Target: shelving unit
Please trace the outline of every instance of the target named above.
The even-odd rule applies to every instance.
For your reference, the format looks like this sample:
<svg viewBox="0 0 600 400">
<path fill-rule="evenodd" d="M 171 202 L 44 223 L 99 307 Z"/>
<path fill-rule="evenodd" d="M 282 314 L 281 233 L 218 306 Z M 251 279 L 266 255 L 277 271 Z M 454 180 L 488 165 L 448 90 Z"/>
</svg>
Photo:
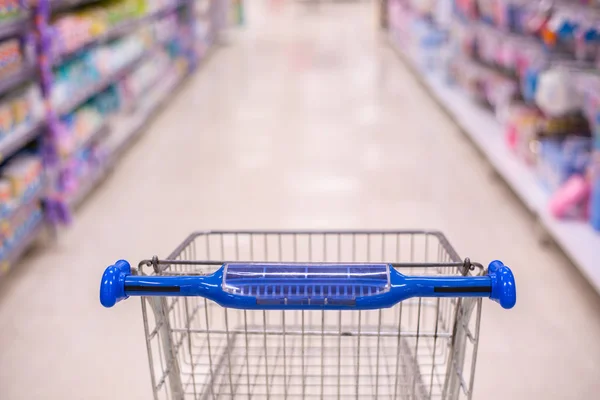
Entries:
<svg viewBox="0 0 600 400">
<path fill-rule="evenodd" d="M 9 219 L 13 217 L 19 210 L 35 201 L 41 201 L 44 195 L 44 185 L 45 184 L 41 183 L 34 187 L 30 188 L 23 194 L 22 198 L 15 202 L 9 205 L 5 208 L 0 210 L 0 220 L 4 221 Z"/>
<path fill-rule="evenodd" d="M 80 187 L 78 191 L 66 197 L 66 202 L 68 206 L 72 209 L 76 209 L 82 205 L 82 204 L 88 197 L 93 191 L 101 182 L 106 177 L 109 170 L 109 163 L 100 165 L 94 170 L 86 176 L 85 183 Z"/>
<path fill-rule="evenodd" d="M 184 73 L 175 72 L 177 68 L 171 68 L 171 72 L 167 73 L 145 94 L 132 112 L 110 117 L 107 123 L 107 132 L 102 142 L 108 150 L 108 156 L 85 180 L 85 184 L 81 185 L 78 191 L 65 197 L 65 202 L 69 209 L 76 209 L 85 201 L 99 184 L 115 169 L 119 160 L 126 151 L 138 139 L 145 128 L 160 107 L 182 83 L 204 55 L 205 48 L 203 52 L 197 51 L 193 54 L 189 70 Z M 77 49 L 54 58 L 49 66 L 55 66 L 84 51 L 132 33 L 137 29 L 183 7 L 193 7 L 196 3 L 192 0 L 180 0 L 160 9 L 138 18 L 122 22 L 103 34 L 94 38 Z M 56 115 L 67 115 L 91 98 L 132 71 L 158 49 L 168 44 L 169 40 L 157 42 L 155 48 L 150 49 L 123 68 L 95 85 L 89 87 L 65 104 L 55 110 Z M 191 17 L 187 22 L 190 33 L 196 20 Z M 216 35 L 214 29 L 206 34 L 211 37 L 210 44 Z M 218 0 L 209 1 L 211 5 L 209 10 L 214 11 L 214 5 Z M 213 12 L 206 16 L 214 19 Z"/>
<path fill-rule="evenodd" d="M 37 69 L 35 65 L 26 65 L 16 72 L 7 76 L 0 80 L 0 94 L 3 94 L 11 90 L 24 83 L 32 80 L 37 78 Z"/>
<path fill-rule="evenodd" d="M 0 230 L 2 230 L 2 240 L 0 244 L 0 276 L 9 270 L 39 236 L 44 226 L 44 217 L 40 206 L 46 194 L 47 182 L 43 174 L 36 183 L 32 183 L 18 198 L 12 198 L 8 203 L 4 202 L 0 208 Z M 22 64 L 11 73 L 5 74 L 0 78 L 0 95 L 11 97 L 27 83 L 39 82 L 39 75 L 36 60 L 30 58 L 30 54 L 27 50 L 33 28 L 32 19 L 33 15 L 25 4 L 21 2 L 21 9 L 17 16 L 8 17 L 0 22 L 0 42 L 19 39 L 22 60 Z M 6 114 L 3 114 L 3 133 L 0 137 L 0 164 L 6 164 L 14 156 L 34 142 L 40 141 L 47 129 L 47 124 L 43 115 L 37 114 L 30 109 L 31 113 L 26 122 L 21 119 L 11 132 L 6 133 Z"/>
<path fill-rule="evenodd" d="M 79 144 L 79 147 L 87 147 L 93 143 L 97 141 L 101 140 L 108 136 L 110 132 L 110 128 L 108 122 L 104 121 L 101 125 L 94 130 L 83 142 Z"/>
<path fill-rule="evenodd" d="M 48 4 L 54 12 L 65 11 L 73 8 L 94 3 L 101 0 L 49 0 Z"/>
<path fill-rule="evenodd" d="M 0 95 L 9 93 L 26 82 L 38 81 L 46 104 L 45 115 L 19 127 L 9 134 L 0 137 L 0 164 L 36 140 L 40 141 L 40 152 L 45 162 L 43 180 L 38 187 L 24 194 L 22 199 L 0 210 L 0 227 L 16 215 L 32 215 L 13 237 L 17 242 L 0 242 L 0 276 L 9 270 L 40 235 L 45 225 L 65 223 L 71 219 L 67 212 L 80 206 L 116 168 L 120 159 L 141 135 L 156 113 L 198 65 L 218 34 L 215 11 L 222 0 L 177 0 L 145 15 L 122 21 L 103 33 L 86 41 L 76 48 L 57 54 L 52 42 L 56 37 L 50 25 L 52 13 L 68 13 L 70 9 L 94 3 L 100 4 L 100 0 L 37 0 L 28 6 L 23 6 L 22 14 L 0 22 L 0 41 L 17 36 L 36 37 L 36 60 L 31 60 L 15 73 L 0 79 Z M 78 88 L 61 104 L 53 104 L 54 71 L 63 64 L 95 48 L 125 37 L 171 13 L 177 13 L 177 26 L 172 36 L 156 37 L 153 45 L 115 71 L 94 84 Z M 119 111 L 114 115 L 103 115 L 106 119 L 68 155 L 60 154 L 60 139 L 66 119 L 92 99 L 135 71 L 146 61 L 152 60 L 158 52 L 163 52 L 162 60 L 167 59 L 171 62 L 155 83 L 140 95 L 133 109 Z M 76 191 L 62 194 L 55 189 L 64 171 L 77 164 L 71 157 L 95 146 L 100 146 L 103 156 L 96 165 L 92 162 L 85 177 L 75 176 L 80 181 Z M 197 25 L 202 25 L 206 32 L 202 46 L 194 47 L 194 40 L 197 36 Z M 204 20 L 197 19 L 193 10 L 197 4 L 203 4 L 208 11 Z M 42 201 L 47 205 L 43 212 L 36 206 Z"/>
<path fill-rule="evenodd" d="M 10 36 L 14 36 L 25 32 L 30 29 L 29 22 L 29 15 L 25 13 L 24 15 L 18 16 L 10 19 L 6 21 L 0 22 L 0 39 L 2 39 Z"/>
<path fill-rule="evenodd" d="M 45 122 L 41 120 L 29 123 L 17 128 L 17 130 L 9 135 L 1 138 L 0 141 L 0 163 L 20 150 L 26 145 L 38 137 L 45 126 Z"/>
<path fill-rule="evenodd" d="M 92 144 L 98 141 L 102 140 L 108 136 L 110 132 L 110 128 L 108 122 L 105 121 L 96 129 L 81 143 L 77 147 L 74 151 L 75 152 L 80 149 L 89 147 Z M 67 160 L 61 160 L 60 167 L 61 168 L 67 165 L 68 158 L 67 156 Z"/>
<path fill-rule="evenodd" d="M 130 71 L 142 60 L 150 54 L 146 52 L 135 58 L 120 69 L 115 72 L 101 81 L 83 89 L 77 94 L 66 104 L 58 106 L 56 111 L 58 115 L 65 115 L 72 112 L 92 97 L 108 88 L 111 84 Z"/>
<path fill-rule="evenodd" d="M 23 237 L 16 247 L 11 250 L 8 255 L 0 264 L 0 276 L 7 273 L 21 258 L 26 251 L 40 238 L 44 228 L 44 218 L 40 215 L 29 230 Z"/>
<path fill-rule="evenodd" d="M 79 191 L 68 198 L 67 202 L 70 208 L 77 209 L 84 201 L 115 167 L 128 148 L 138 139 L 154 114 L 159 108 L 183 82 L 186 76 L 177 76 L 169 80 L 162 80 L 144 99 L 136 108 L 135 112 L 130 115 L 113 118 L 109 123 L 111 131 L 111 135 L 106 139 L 110 150 L 109 156 L 105 163 L 92 173 L 86 180 L 86 184 L 81 187 Z"/>
<path fill-rule="evenodd" d="M 560 221 L 549 214 L 547 207 L 549 197 L 539 185 L 534 176 L 533 171 L 518 161 L 509 151 L 503 141 L 503 131 L 501 126 L 489 111 L 477 105 L 460 92 L 448 86 L 440 75 L 424 72 L 410 55 L 404 52 L 390 39 L 391 46 L 400 56 L 431 94 L 446 110 L 486 157 L 490 163 L 532 213 L 537 217 L 548 233 L 596 289 L 600 293 L 600 234 L 594 231 L 589 224 L 577 221 Z"/>
<path fill-rule="evenodd" d="M 58 65 L 64 62 L 68 59 L 91 48 L 108 42 L 116 39 L 134 31 L 136 29 L 151 21 L 177 9 L 189 3 L 189 0 L 185 0 L 183 1 L 179 1 L 153 13 L 134 19 L 124 21 L 118 24 L 99 36 L 93 38 L 79 47 L 70 51 L 54 56 L 51 64 L 54 66 Z"/>
<path fill-rule="evenodd" d="M 157 83 L 157 87 L 149 93 L 132 114 L 113 121 L 115 128 L 112 135 L 113 140 L 109 143 L 112 161 L 109 163 L 114 164 L 124 153 L 140 135 L 152 116 L 180 85 L 184 80 L 186 76 L 176 76 L 168 80 L 163 80 Z"/>
</svg>

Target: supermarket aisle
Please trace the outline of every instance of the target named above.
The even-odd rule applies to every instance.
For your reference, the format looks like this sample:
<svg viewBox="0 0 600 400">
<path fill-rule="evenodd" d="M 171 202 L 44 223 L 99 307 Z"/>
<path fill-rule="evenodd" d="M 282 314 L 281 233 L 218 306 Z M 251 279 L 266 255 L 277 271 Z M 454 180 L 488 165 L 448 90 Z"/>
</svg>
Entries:
<svg viewBox="0 0 600 400">
<path fill-rule="evenodd" d="M 12 274 L 0 292 L 0 391 L 2 399 L 149 399 L 150 388 L 139 301 L 128 301 L 109 311 L 100 308 L 97 295 L 100 275 L 105 266 L 120 258 L 136 260 L 156 254 L 166 255 L 192 230 L 215 228 L 436 228 L 445 231 L 461 255 L 484 261 L 500 257 L 516 271 L 520 302 L 511 313 L 485 302 L 475 391 L 477 399 L 593 399 L 600 389 L 600 341 L 600 301 L 565 258 L 555 250 L 539 247 L 532 219 L 504 186 L 498 183 L 473 148 L 421 88 L 373 30 L 374 15 L 368 3 L 322 6 L 316 10 L 292 5 L 269 11 L 264 3 L 252 2 L 248 29 L 234 35 L 189 82 L 120 165 L 117 172 L 90 199 L 79 213 L 76 225 L 62 233 L 57 244 L 35 254 Z"/>
</svg>

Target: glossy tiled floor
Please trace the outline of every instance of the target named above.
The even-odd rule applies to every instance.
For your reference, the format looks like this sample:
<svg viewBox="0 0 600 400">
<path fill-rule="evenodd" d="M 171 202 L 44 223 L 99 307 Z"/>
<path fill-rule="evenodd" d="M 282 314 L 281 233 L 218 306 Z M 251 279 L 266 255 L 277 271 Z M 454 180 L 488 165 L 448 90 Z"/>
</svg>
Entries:
<svg viewBox="0 0 600 400">
<path fill-rule="evenodd" d="M 56 243 L 31 255 L 0 287 L 0 399 L 149 399 L 151 395 L 139 301 L 127 301 L 108 311 L 99 306 L 98 283 L 104 267 L 120 258 L 136 260 L 156 254 L 165 255 L 192 230 L 215 228 L 436 228 L 445 231 L 461 255 L 484 261 L 500 258 L 513 267 L 518 280 L 519 303 L 510 313 L 488 301 L 484 304 L 475 394 L 476 399 L 594 399 L 600 391 L 600 301 L 563 255 L 552 247 L 540 246 L 533 219 L 492 172 L 464 137 L 421 88 L 376 32 L 374 12 L 369 5 L 342 4 L 317 8 L 289 4 L 271 9 L 264 3 L 252 0 L 246 29 L 232 35 L 162 113 L 108 181 L 84 204 L 73 227 L 63 232 Z"/>
</svg>

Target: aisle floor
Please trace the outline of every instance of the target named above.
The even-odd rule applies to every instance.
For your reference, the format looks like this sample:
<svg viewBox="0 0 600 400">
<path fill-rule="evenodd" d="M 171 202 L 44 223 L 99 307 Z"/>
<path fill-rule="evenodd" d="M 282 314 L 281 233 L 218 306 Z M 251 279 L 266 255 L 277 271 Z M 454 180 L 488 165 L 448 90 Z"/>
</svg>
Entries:
<svg viewBox="0 0 600 400">
<path fill-rule="evenodd" d="M 190 232 L 201 229 L 393 228 L 432 228 L 444 231 L 461 255 L 484 261 L 500 258 L 513 267 L 518 280 L 519 302 L 510 313 L 487 300 L 484 305 L 475 392 L 476 399 L 593 399 L 600 393 L 600 300 L 567 259 L 552 246 L 541 246 L 534 221 L 440 108 L 435 104 L 375 30 L 375 12 L 368 3 L 327 5 L 313 8 L 293 3 L 270 9 L 281 2 L 250 2 L 247 27 L 231 35 L 157 118 L 113 174 L 78 211 L 75 225 L 61 233 L 57 241 L 33 253 L 0 285 L 0 397 L 4 399 L 149 399 L 151 394 L 139 301 L 129 300 L 108 311 L 98 303 L 98 284 L 103 268 L 120 258 L 132 260 L 167 254 Z"/>
</svg>

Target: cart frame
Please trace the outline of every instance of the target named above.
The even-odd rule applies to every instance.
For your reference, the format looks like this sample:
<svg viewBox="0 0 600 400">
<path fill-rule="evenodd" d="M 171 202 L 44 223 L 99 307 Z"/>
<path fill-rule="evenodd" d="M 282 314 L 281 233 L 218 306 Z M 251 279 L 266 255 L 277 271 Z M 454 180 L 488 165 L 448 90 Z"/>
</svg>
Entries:
<svg viewBox="0 0 600 400">
<path fill-rule="evenodd" d="M 365 311 L 258 311 L 227 309 L 203 298 L 165 297 L 142 297 L 142 312 L 154 399 L 223 399 L 242 398 L 265 399 L 294 398 L 455 399 L 472 397 L 481 319 L 481 298 L 419 298 L 407 300 L 391 308 Z M 206 275 L 218 268 L 213 261 L 340 262 L 380 262 L 410 265 L 400 270 L 419 275 L 481 275 L 485 271 L 475 263 L 468 268 L 439 265 L 452 263 L 462 265 L 461 258 L 441 232 L 424 230 L 374 231 L 205 231 L 193 233 L 171 253 L 167 260 L 191 261 L 195 263 L 142 262 L 132 273 L 139 275 Z M 212 262 L 204 265 L 197 260 Z"/>
</svg>

